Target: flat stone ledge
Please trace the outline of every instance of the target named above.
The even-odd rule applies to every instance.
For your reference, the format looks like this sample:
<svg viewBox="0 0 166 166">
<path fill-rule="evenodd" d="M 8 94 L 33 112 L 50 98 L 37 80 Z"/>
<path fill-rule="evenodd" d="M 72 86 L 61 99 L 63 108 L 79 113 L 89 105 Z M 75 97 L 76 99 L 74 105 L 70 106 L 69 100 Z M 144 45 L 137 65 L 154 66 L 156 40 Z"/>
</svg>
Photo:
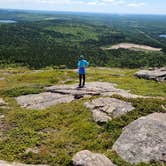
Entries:
<svg viewBox="0 0 166 166">
<path fill-rule="evenodd" d="M 77 88 L 77 86 L 76 84 L 72 85 L 60 85 L 48 87 L 45 87 L 45 92 L 38 94 L 34 94 L 26 95 L 18 97 L 15 98 L 18 104 L 22 106 L 21 107 L 29 109 L 34 109 L 41 110 L 57 104 L 64 103 L 69 103 L 73 101 L 73 100 L 77 100 L 82 98 L 96 96 L 111 96 L 115 94 L 117 95 L 121 95 L 123 97 L 130 98 L 134 98 L 143 97 L 141 96 L 132 94 L 128 91 L 116 88 L 116 84 L 113 84 L 105 82 L 90 82 L 86 84 L 86 87 L 82 88 Z"/>
<path fill-rule="evenodd" d="M 17 103 L 20 105 L 21 105 L 21 107 L 29 109 L 34 109 L 41 110 L 49 107 L 53 105 L 64 103 L 69 103 L 73 101 L 74 99 L 74 97 L 70 95 L 65 95 L 54 93 L 48 92 L 44 92 L 44 93 L 29 95 L 21 96 L 16 98 Z"/>
<path fill-rule="evenodd" d="M 130 98 L 134 98 L 143 97 L 138 95 L 132 94 L 129 91 L 116 88 L 116 84 L 105 82 L 88 82 L 84 88 L 77 88 L 78 85 L 77 84 L 71 85 L 62 85 L 47 87 L 44 89 L 47 91 L 53 93 L 67 94 L 74 95 L 84 95 L 82 96 L 89 95 L 94 96 L 94 95 L 111 96 L 115 94 L 120 95 L 123 97 Z"/>
</svg>

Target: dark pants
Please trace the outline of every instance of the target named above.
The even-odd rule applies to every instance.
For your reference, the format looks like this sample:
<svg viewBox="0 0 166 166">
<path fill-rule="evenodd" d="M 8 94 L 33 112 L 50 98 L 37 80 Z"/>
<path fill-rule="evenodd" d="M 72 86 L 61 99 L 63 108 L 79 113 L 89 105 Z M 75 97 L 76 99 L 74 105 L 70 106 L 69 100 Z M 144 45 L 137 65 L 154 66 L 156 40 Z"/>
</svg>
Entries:
<svg viewBox="0 0 166 166">
<path fill-rule="evenodd" d="M 85 74 L 79 74 L 79 85 L 80 87 L 85 85 Z M 83 83 L 82 81 L 83 79 Z"/>
</svg>

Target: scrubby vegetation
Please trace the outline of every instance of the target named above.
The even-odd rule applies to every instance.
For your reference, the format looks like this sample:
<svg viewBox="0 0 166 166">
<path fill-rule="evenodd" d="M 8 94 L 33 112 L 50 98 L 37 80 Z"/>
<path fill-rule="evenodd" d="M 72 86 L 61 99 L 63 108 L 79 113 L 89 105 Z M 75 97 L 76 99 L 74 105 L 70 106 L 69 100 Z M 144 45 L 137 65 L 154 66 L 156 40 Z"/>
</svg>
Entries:
<svg viewBox="0 0 166 166">
<path fill-rule="evenodd" d="M 81 150 L 87 149 L 94 152 L 103 153 L 110 158 L 113 162 L 119 166 L 131 166 L 131 164 L 127 163 L 120 158 L 115 152 L 111 151 L 111 148 L 113 144 L 122 132 L 122 128 L 138 118 L 154 112 L 164 112 L 164 109 L 160 106 L 165 104 L 165 99 L 128 99 L 117 96 L 113 96 L 116 98 L 131 102 L 135 108 L 135 110 L 123 116 L 112 121 L 107 124 L 99 125 L 94 122 L 90 111 L 83 106 L 83 103 L 90 99 L 81 99 L 68 104 L 60 104 L 41 111 L 33 110 L 27 110 L 19 107 L 13 97 L 25 94 L 30 94 L 42 92 L 44 86 L 52 85 L 56 84 L 77 83 L 77 73 L 73 70 L 51 69 L 34 71 L 24 68 L 10 68 L 1 70 L 1 75 L 6 79 L 0 82 L 0 93 L 7 103 L 10 108 L 1 108 L 0 113 L 5 115 L 4 125 L 5 131 L 2 138 L 0 136 L 0 159 L 5 160 L 12 161 L 16 160 L 21 162 L 35 164 L 39 163 L 60 166 L 68 166 L 72 165 L 71 160 L 72 156 L 77 152 Z M 116 68 L 111 69 L 101 68 L 90 68 L 87 75 L 88 81 L 105 81 L 119 84 L 118 87 L 130 90 L 134 93 L 139 94 L 153 96 L 161 96 L 165 97 L 166 90 L 165 83 L 159 83 L 152 81 L 148 81 L 136 78 L 132 75 L 138 70 L 128 69 L 124 69 L 124 70 Z M 139 164 L 136 166 L 161 166 L 161 163 L 153 162 L 149 164 Z M 36 148 L 39 153 L 25 151 L 29 148 Z"/>
</svg>

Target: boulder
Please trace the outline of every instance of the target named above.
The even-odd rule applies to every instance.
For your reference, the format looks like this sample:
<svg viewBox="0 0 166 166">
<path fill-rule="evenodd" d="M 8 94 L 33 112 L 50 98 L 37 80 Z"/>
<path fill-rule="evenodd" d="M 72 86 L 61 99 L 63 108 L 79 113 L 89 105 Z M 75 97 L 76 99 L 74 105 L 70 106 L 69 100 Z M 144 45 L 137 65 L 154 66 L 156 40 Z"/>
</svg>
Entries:
<svg viewBox="0 0 166 166">
<path fill-rule="evenodd" d="M 113 150 L 114 150 L 125 160 L 133 164 L 134 163 L 145 162 L 147 163 L 152 160 L 166 162 L 166 113 L 154 113 L 150 115 L 145 117 L 142 117 L 135 121 L 130 124 L 124 128 L 122 133 L 120 137 L 118 139 L 113 146 Z"/>
<path fill-rule="evenodd" d="M 115 166 L 107 157 L 101 154 L 95 153 L 93 153 L 87 150 L 84 150 L 79 152 L 73 157 L 72 162 L 73 160 L 73 165 L 76 166 Z"/>
<path fill-rule="evenodd" d="M 71 95 L 63 95 L 58 93 L 44 92 L 44 93 L 28 95 L 17 97 L 16 96 L 16 100 L 20 106 L 21 105 L 24 108 L 30 109 L 34 109 L 41 110 L 51 106 L 54 105 L 62 103 L 68 103 L 73 101 L 74 99 L 75 98 Z"/>
<path fill-rule="evenodd" d="M 93 100 L 90 102 L 85 103 L 85 106 L 91 110 L 93 114 L 93 117 L 94 121 L 99 122 L 107 122 L 112 119 L 115 118 L 119 117 L 124 114 L 133 110 L 134 108 L 131 103 L 122 101 L 114 98 L 109 98 L 111 97 L 103 98 L 104 97 Z"/>
<path fill-rule="evenodd" d="M 10 162 L 0 160 L 0 166 L 48 166 L 46 165 L 35 165 L 23 164 L 14 162 L 12 163 L 8 163 Z"/>
<path fill-rule="evenodd" d="M 150 80 L 163 81 L 165 81 L 166 79 L 166 68 L 162 68 L 158 69 L 154 69 L 152 70 L 153 69 L 146 70 L 142 70 L 138 71 L 135 75 L 136 76 L 139 78 L 142 78 Z"/>
</svg>

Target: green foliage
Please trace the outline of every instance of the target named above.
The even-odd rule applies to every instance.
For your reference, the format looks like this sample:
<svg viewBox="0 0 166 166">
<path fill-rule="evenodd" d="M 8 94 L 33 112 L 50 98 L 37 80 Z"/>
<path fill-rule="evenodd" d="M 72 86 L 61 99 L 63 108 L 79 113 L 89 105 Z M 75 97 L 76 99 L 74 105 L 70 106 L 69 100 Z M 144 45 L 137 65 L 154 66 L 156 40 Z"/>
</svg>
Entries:
<svg viewBox="0 0 166 166">
<path fill-rule="evenodd" d="M 71 164 L 71 159 L 74 154 L 79 151 L 85 149 L 100 153 L 105 153 L 113 162 L 119 166 L 123 165 L 126 166 L 132 166 L 128 163 L 119 158 L 116 154 L 106 149 L 111 149 L 112 146 L 121 133 L 123 127 L 127 125 L 134 120 L 140 117 L 148 114 L 154 112 L 162 112 L 161 104 L 166 102 L 154 99 L 130 99 L 120 98 L 123 100 L 132 102 L 136 109 L 120 118 L 115 119 L 107 124 L 105 125 L 99 126 L 94 122 L 92 120 L 90 111 L 89 111 L 83 107 L 83 103 L 87 100 L 81 100 L 68 104 L 61 104 L 42 111 L 30 110 L 29 111 L 15 107 L 7 114 L 6 121 L 10 127 L 6 134 L 7 139 L 0 141 L 0 158 L 6 160 L 20 160 L 26 163 L 37 164 L 41 163 L 45 164 L 66 166 Z M 36 147 L 41 150 L 38 154 L 32 153 L 34 152 L 25 153 L 25 150 L 30 147 Z M 137 166 L 149 166 L 152 164 L 140 164 Z M 156 166 L 160 166 L 159 162 Z"/>
<path fill-rule="evenodd" d="M 5 90 L 1 90 L 0 93 L 1 95 L 11 97 L 15 97 L 23 95 L 31 94 L 35 94 L 39 93 L 43 91 L 43 87 L 39 86 L 36 86 L 32 87 L 18 87 L 10 89 Z"/>
<path fill-rule="evenodd" d="M 109 54 L 110 59 L 108 63 L 108 66 L 115 67 L 123 67 L 132 68 L 149 67 L 159 67 L 166 66 L 166 56 L 164 53 L 160 52 L 152 52 L 134 51 L 122 49 L 118 49 L 120 50 L 113 50 L 107 51 L 108 56 Z"/>
<path fill-rule="evenodd" d="M 124 17 L 112 15 L 96 15 L 86 14 L 86 18 L 83 14 L 61 13 L 37 13 L 21 11 L 5 11 L 0 10 L 0 19 L 15 19 L 17 22 L 13 24 L 0 24 L 0 31 L 1 36 L 0 41 L 0 66 L 3 67 L 12 64 L 21 64 L 26 65 L 32 68 L 43 68 L 49 66 L 59 66 L 64 65 L 68 68 L 76 68 L 77 61 L 80 54 L 84 54 L 92 66 L 100 66 L 123 67 L 133 68 L 155 66 L 160 67 L 166 65 L 166 55 L 164 52 L 146 52 L 140 51 L 118 50 L 107 51 L 101 49 L 101 47 L 119 43 L 122 42 L 129 42 L 139 44 L 143 44 L 163 48 L 164 51 L 166 40 L 159 38 L 159 34 L 162 34 L 165 30 L 165 25 L 164 17 L 158 16 L 151 17 L 149 16 L 126 16 Z"/>
</svg>

